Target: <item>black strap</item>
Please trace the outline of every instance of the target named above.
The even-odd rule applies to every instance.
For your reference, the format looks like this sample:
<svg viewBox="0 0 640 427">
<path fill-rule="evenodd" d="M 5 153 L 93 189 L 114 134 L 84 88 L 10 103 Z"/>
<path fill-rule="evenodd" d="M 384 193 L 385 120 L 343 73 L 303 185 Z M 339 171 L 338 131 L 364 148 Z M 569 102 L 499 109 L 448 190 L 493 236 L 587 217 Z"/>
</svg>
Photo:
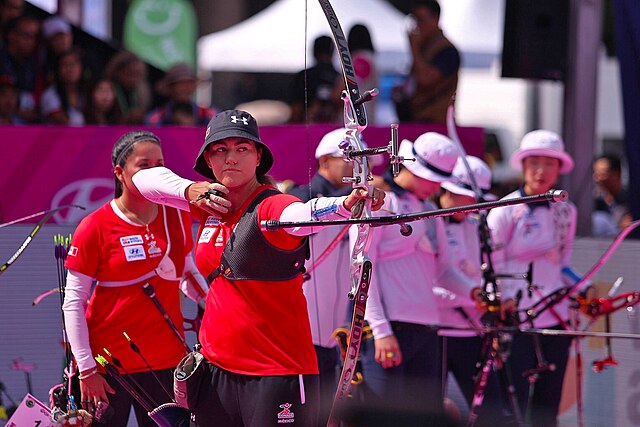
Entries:
<svg viewBox="0 0 640 427">
<path fill-rule="evenodd" d="M 268 197 L 276 194 L 280 194 L 280 191 L 273 189 L 266 189 L 259 193 L 249 204 L 238 221 L 239 222 L 247 213 L 251 212 L 255 209 L 258 204 Z M 207 277 L 208 284 L 211 284 L 223 271 L 223 267 L 224 266 L 220 265 L 212 271 Z M 234 231 L 225 246 L 225 252 L 229 243 L 229 242 L 233 241 L 233 235 Z"/>
</svg>

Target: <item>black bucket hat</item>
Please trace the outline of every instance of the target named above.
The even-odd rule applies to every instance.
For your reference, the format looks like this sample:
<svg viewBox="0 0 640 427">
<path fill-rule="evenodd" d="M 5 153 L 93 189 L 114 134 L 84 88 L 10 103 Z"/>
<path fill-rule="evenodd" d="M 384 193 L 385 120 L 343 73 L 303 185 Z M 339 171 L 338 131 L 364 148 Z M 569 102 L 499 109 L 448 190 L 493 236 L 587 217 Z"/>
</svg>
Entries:
<svg viewBox="0 0 640 427">
<path fill-rule="evenodd" d="M 256 120 L 250 113 L 240 110 L 227 110 L 219 113 L 211 119 L 207 127 L 204 143 L 199 152 L 193 169 L 200 174 L 210 179 L 216 179 L 211 169 L 206 162 L 203 154 L 209 144 L 226 138 L 233 137 L 245 138 L 255 142 L 262 150 L 261 160 L 256 170 L 256 175 L 263 175 L 267 173 L 273 164 L 273 155 L 267 146 L 261 141 L 258 126 Z"/>
</svg>

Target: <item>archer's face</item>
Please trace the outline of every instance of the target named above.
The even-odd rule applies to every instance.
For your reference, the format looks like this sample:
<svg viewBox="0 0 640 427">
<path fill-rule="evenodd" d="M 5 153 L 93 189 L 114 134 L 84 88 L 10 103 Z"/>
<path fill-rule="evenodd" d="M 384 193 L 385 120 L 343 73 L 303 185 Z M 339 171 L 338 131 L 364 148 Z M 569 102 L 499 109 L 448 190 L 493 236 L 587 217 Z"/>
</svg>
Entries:
<svg viewBox="0 0 640 427">
<path fill-rule="evenodd" d="M 353 172 L 351 163 L 347 162 L 342 158 L 328 155 L 322 157 L 319 161 L 319 173 L 336 186 L 340 188 L 347 185 L 341 180 L 345 177 L 352 177 Z"/>
<path fill-rule="evenodd" d="M 559 175 L 561 161 L 555 158 L 543 156 L 531 156 L 523 159 L 524 188 L 526 194 L 531 195 L 544 193 L 551 189 L 555 184 Z"/>
<path fill-rule="evenodd" d="M 164 162 L 162 150 L 159 144 L 149 141 L 139 141 L 134 144 L 132 153 L 125 160 L 124 166 L 116 165 L 114 169 L 115 176 L 123 183 L 123 192 L 128 192 L 132 194 L 141 197 L 137 188 L 132 181 L 133 175 L 140 170 L 155 167 L 164 166 Z"/>
<path fill-rule="evenodd" d="M 229 188 L 239 187 L 246 184 L 256 177 L 256 168 L 260 164 L 261 152 L 253 141 L 244 138 L 232 137 L 211 143 L 205 152 L 205 160 L 210 167 L 218 182 Z"/>
<path fill-rule="evenodd" d="M 427 199 L 436 193 L 440 190 L 440 183 L 421 178 L 414 175 L 414 183 L 412 191 L 418 198 L 423 199 Z"/>
</svg>

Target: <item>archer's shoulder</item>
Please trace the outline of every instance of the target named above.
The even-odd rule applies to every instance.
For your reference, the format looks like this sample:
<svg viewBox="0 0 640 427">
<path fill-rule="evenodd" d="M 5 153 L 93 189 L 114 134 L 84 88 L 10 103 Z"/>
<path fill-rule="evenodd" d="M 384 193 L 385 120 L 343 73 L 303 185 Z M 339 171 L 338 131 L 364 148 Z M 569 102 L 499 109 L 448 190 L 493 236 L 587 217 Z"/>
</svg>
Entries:
<svg viewBox="0 0 640 427">
<path fill-rule="evenodd" d="M 84 217 L 79 223 L 74 232 L 74 236 L 89 235 L 93 235 L 98 234 L 102 229 L 110 228 L 109 224 L 115 214 L 111 206 L 110 205 L 111 201 L 109 201 Z"/>
<path fill-rule="evenodd" d="M 302 202 L 299 198 L 293 195 L 279 192 L 269 196 L 260 202 L 259 207 L 259 216 L 262 218 L 275 218 L 288 206 L 296 202 Z M 269 186 L 264 186 L 264 189 L 278 190 L 275 187 Z"/>
</svg>

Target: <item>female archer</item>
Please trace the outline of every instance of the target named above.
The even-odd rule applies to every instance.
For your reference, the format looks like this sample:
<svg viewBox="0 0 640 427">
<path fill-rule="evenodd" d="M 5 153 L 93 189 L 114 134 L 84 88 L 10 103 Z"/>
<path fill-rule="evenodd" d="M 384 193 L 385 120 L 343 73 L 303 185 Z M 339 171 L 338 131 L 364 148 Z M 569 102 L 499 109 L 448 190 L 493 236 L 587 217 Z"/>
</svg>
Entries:
<svg viewBox="0 0 640 427">
<path fill-rule="evenodd" d="M 302 275 L 306 253 L 305 236 L 319 230 L 315 227 L 270 231 L 261 231 L 260 222 L 268 220 L 292 221 L 342 219 L 351 217 L 350 210 L 359 199 L 372 198 L 372 210 L 380 209 L 385 193 L 376 189 L 370 194 L 359 188 L 342 197 L 319 197 L 303 203 L 295 197 L 278 192 L 267 174 L 273 163 L 273 155 L 261 138 L 256 120 L 246 111 L 228 110 L 216 115 L 208 125 L 204 143 L 196 159 L 194 170 L 211 181 L 195 182 L 179 177 L 167 168 L 159 167 L 139 171 L 132 180 L 142 194 L 152 200 L 189 211 L 200 221 L 195 254 L 198 269 L 212 281 L 199 338 L 207 363 L 197 402 L 191 409 L 199 426 L 275 426 L 283 422 L 306 426 L 316 426 L 318 411 L 318 367 L 311 336 L 306 303 L 302 289 Z"/>
<path fill-rule="evenodd" d="M 132 184 L 131 178 L 137 171 L 165 165 L 158 136 L 146 131 L 132 131 L 122 136 L 113 146 L 112 163 L 116 186 L 115 197 L 82 220 L 75 231 L 65 265 L 68 270 L 63 308 L 67 333 L 80 373 L 80 386 L 83 408 L 93 410 L 105 401 L 114 410 L 108 426 L 126 426 L 132 404 L 139 426 L 155 426 L 144 407 L 125 391 L 113 378 L 104 376 L 97 368 L 93 357 L 107 349 L 120 363 L 130 377 L 142 386 L 154 402 L 165 403 L 172 399 L 164 390 L 172 390 L 172 371 L 185 353 L 179 287 L 192 289 L 186 292 L 196 301 L 201 298 L 190 282 L 182 280 L 184 273 L 189 272 L 200 279 L 199 284 L 206 290 L 206 283 L 195 267 L 191 252 L 193 243 L 189 216 L 175 209 L 165 207 L 146 200 Z M 134 354 L 122 332 L 134 339 L 145 360 Z M 154 302 L 145 290 L 154 290 Z M 164 320 L 165 315 L 172 321 L 173 327 Z M 163 308 L 164 314 L 156 306 L 156 302 Z M 91 292 L 92 281 L 97 284 Z"/>
</svg>

